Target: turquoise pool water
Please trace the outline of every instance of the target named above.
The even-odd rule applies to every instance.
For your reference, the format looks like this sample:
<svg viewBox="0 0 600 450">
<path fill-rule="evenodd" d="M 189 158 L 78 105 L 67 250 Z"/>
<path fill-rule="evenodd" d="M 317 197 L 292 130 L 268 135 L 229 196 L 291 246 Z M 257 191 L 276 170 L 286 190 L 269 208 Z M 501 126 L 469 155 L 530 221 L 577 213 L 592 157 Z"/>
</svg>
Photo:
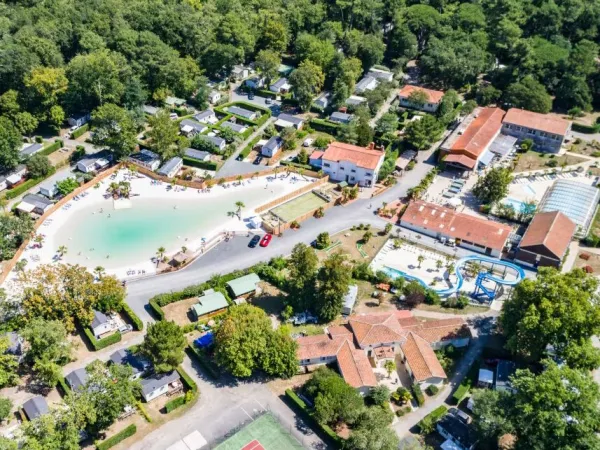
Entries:
<svg viewBox="0 0 600 450">
<path fill-rule="evenodd" d="M 227 216 L 228 211 L 235 211 L 235 201 L 243 201 L 246 205 L 245 212 L 267 201 L 263 187 L 253 186 L 242 191 L 223 193 L 218 197 L 201 199 L 152 199 L 134 198 L 132 209 L 113 210 L 111 203 L 107 201 L 103 206 L 104 212 L 99 214 L 100 205 L 91 206 L 76 211 L 66 224 L 57 231 L 54 240 L 54 249 L 64 244 L 68 250 L 63 260 L 69 263 L 76 263 L 91 267 L 100 265 L 107 269 L 124 267 L 147 261 L 155 255 L 158 248 L 163 246 L 169 251 L 174 251 L 186 244 L 185 237 L 190 243 L 212 232 L 231 218 Z"/>
<path fill-rule="evenodd" d="M 516 212 L 521 212 L 521 210 L 525 208 L 525 203 L 521 201 L 509 198 L 507 198 L 502 201 L 503 204 L 508 205 L 513 207 Z"/>
</svg>

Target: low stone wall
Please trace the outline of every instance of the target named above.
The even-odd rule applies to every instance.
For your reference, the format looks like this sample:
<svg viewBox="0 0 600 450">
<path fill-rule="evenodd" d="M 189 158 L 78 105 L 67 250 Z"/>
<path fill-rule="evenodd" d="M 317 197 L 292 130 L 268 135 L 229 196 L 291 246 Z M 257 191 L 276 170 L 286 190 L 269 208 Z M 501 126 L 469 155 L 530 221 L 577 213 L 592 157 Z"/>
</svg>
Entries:
<svg viewBox="0 0 600 450">
<path fill-rule="evenodd" d="M 275 235 L 281 235 L 286 230 L 291 228 L 291 222 L 281 222 L 280 224 L 272 226 L 273 225 L 263 222 L 263 228 L 268 232 Z M 314 215 L 319 208 L 323 208 L 324 212 L 335 205 L 335 200 L 328 203 L 314 209 L 295 219 L 296 222 L 300 223 L 314 216 Z"/>
<path fill-rule="evenodd" d="M 77 188 L 72 192 L 58 201 L 35 222 L 34 227 L 35 232 L 48 217 L 75 197 L 111 175 L 119 169 L 122 165 L 118 164 L 102 172 L 93 179 Z M 0 274 L 0 284 L 4 282 L 9 274 L 14 268 L 16 264 L 20 259 L 30 240 L 26 239 L 21 245 L 11 260 L 6 263 L 4 267 L 4 271 Z"/>
<path fill-rule="evenodd" d="M 329 178 L 326 175 L 324 178 L 318 179 L 311 183 L 303 187 L 288 194 L 278 198 L 256 209 L 256 213 L 261 213 L 268 210 L 273 208 L 275 206 L 290 200 L 300 195 L 317 188 L 319 186 L 327 182 Z"/>
</svg>

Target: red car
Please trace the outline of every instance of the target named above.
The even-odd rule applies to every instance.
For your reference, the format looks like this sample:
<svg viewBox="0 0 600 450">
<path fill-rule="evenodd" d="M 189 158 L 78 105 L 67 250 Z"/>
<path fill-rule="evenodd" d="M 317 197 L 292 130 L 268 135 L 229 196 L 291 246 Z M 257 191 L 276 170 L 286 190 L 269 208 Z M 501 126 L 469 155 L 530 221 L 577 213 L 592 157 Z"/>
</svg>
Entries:
<svg viewBox="0 0 600 450">
<path fill-rule="evenodd" d="M 269 234 L 265 234 L 260 243 L 260 246 L 263 247 L 267 247 L 269 244 L 272 238 L 272 234 L 268 233 Z"/>
</svg>

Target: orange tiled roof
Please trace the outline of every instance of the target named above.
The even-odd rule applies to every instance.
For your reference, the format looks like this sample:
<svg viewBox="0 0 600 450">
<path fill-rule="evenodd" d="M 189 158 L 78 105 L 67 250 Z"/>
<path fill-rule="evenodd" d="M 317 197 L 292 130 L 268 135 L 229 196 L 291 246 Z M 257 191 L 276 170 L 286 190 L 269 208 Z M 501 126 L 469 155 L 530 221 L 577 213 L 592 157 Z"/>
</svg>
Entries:
<svg viewBox="0 0 600 450">
<path fill-rule="evenodd" d="M 355 348 L 353 344 L 346 340 L 340 349 L 337 355 L 337 363 L 343 378 L 347 383 L 356 388 L 367 386 L 377 386 L 377 381 L 367 356 L 363 350 Z"/>
<path fill-rule="evenodd" d="M 333 357 L 337 354 L 343 343 L 347 341 L 347 337 L 343 336 L 338 336 L 331 338 L 326 334 L 321 335 L 300 337 L 297 341 L 298 342 L 297 357 L 299 360 L 310 359 L 325 357 Z"/>
<path fill-rule="evenodd" d="M 537 213 L 534 217 L 520 242 L 519 247 L 524 248 L 534 246 L 544 246 L 554 254 L 557 258 L 561 259 L 564 255 L 578 226 L 565 215 L 558 211 L 547 212 Z"/>
<path fill-rule="evenodd" d="M 566 135 L 570 126 L 570 121 L 551 115 L 538 113 L 521 109 L 510 108 L 504 118 L 504 122 L 537 130 L 562 136 Z"/>
<path fill-rule="evenodd" d="M 350 337 L 351 340 L 352 338 L 352 332 L 350 328 L 346 325 L 337 325 L 335 326 L 331 326 L 327 328 L 328 333 L 331 337 L 338 336 L 346 336 Z"/>
<path fill-rule="evenodd" d="M 451 209 L 442 207 L 436 204 L 418 200 L 410 203 L 401 218 L 401 222 L 440 233 L 456 239 L 466 240 L 487 247 L 502 251 L 511 231 L 511 227 L 497 222 L 457 212 Z"/>
<path fill-rule="evenodd" d="M 401 346 L 402 351 L 411 370 L 415 379 L 417 382 L 424 381 L 432 377 L 447 378 L 446 374 L 438 360 L 436 355 L 428 342 L 413 332 L 409 332 L 405 341 Z"/>
<path fill-rule="evenodd" d="M 470 330 L 462 318 L 452 318 L 448 319 L 444 319 L 423 322 L 416 328 L 412 331 L 417 334 L 431 344 L 438 342 L 471 336 Z"/>
<path fill-rule="evenodd" d="M 416 86 L 410 85 L 405 85 L 399 92 L 400 97 L 408 98 L 411 93 L 417 91 L 421 91 L 427 94 L 429 102 L 436 104 L 440 102 L 443 97 L 444 92 L 435 90 L 428 89 Z"/>
<path fill-rule="evenodd" d="M 454 154 L 450 153 L 444 158 L 444 162 L 451 163 L 457 163 L 462 165 L 470 169 L 474 169 L 477 162 L 477 160 L 470 157 L 466 155 L 460 154 Z"/>
<path fill-rule="evenodd" d="M 387 313 L 362 315 L 350 316 L 349 323 L 359 347 L 367 345 L 374 345 L 395 342 L 402 340 L 402 330 L 394 312 Z"/>
<path fill-rule="evenodd" d="M 384 152 L 378 150 L 370 149 L 340 142 L 332 142 L 328 147 L 322 156 L 322 160 L 326 160 L 338 162 L 343 161 L 351 162 L 358 167 L 375 170 L 384 156 Z"/>
<path fill-rule="evenodd" d="M 451 154 L 462 154 L 476 160 L 490 144 L 500 131 L 502 124 L 502 119 L 505 113 L 501 108 L 477 108 L 473 113 L 473 117 L 464 120 L 472 120 L 462 132 L 462 133 L 454 142 L 450 149 Z"/>
</svg>

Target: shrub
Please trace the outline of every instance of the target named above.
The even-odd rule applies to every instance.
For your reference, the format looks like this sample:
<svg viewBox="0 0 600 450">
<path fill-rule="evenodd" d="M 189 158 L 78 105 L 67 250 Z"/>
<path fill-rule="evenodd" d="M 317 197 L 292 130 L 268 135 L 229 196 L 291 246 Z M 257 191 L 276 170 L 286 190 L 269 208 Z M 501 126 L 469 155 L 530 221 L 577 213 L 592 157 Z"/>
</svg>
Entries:
<svg viewBox="0 0 600 450">
<path fill-rule="evenodd" d="M 61 392 L 62 390 L 62 395 L 64 396 L 68 395 L 71 390 L 70 389 L 66 383 L 65 378 L 63 377 L 59 377 L 57 384 L 57 387 L 60 387 Z"/>
<path fill-rule="evenodd" d="M 432 396 L 436 395 L 439 391 L 439 389 L 437 386 L 433 385 L 429 385 L 426 390 L 427 394 L 431 396 Z"/>
<path fill-rule="evenodd" d="M 89 130 L 89 124 L 85 124 L 72 132 L 72 139 L 76 139 L 83 135 L 83 134 Z"/>
<path fill-rule="evenodd" d="M 0 397 L 0 422 L 1 422 L 9 416 L 13 405 L 12 401 L 8 398 L 4 397 Z"/>
<path fill-rule="evenodd" d="M 38 154 L 47 156 L 51 154 L 60 148 L 63 147 L 64 144 L 62 140 L 58 139 L 53 143 L 44 148 L 42 151 L 38 152 Z"/>
<path fill-rule="evenodd" d="M 193 158 L 185 157 L 184 155 L 183 160 L 184 165 L 195 167 L 202 169 L 214 171 L 217 170 L 218 165 L 214 162 L 210 161 L 201 161 L 197 159 Z"/>
<path fill-rule="evenodd" d="M 167 414 L 178 408 L 182 406 L 186 403 L 186 397 L 184 396 L 179 396 L 172 400 L 168 401 L 165 405 L 165 409 Z"/>
<path fill-rule="evenodd" d="M 180 376 L 183 384 L 184 384 L 187 389 L 195 393 L 198 391 L 197 385 L 196 384 L 187 373 L 180 365 L 176 370 Z"/>
<path fill-rule="evenodd" d="M 149 302 L 150 307 L 153 312 L 159 319 L 160 320 L 165 320 L 165 317 L 163 312 L 157 301 L 153 300 L 152 298 Z"/>
<path fill-rule="evenodd" d="M 578 123 L 572 123 L 572 130 L 578 132 L 589 134 L 592 134 L 600 132 L 600 125 L 597 124 L 593 126 L 586 125 Z"/>
<path fill-rule="evenodd" d="M 191 345 L 186 348 L 189 355 L 194 357 L 205 371 L 211 378 L 215 380 L 220 377 L 218 366 L 211 361 L 205 353 L 205 352 L 200 349 L 198 349 L 192 345 Z"/>
<path fill-rule="evenodd" d="M 244 149 L 240 154 L 243 158 L 246 158 L 250 153 L 256 145 L 260 139 L 260 136 L 252 140 Z"/>
<path fill-rule="evenodd" d="M 120 341 L 122 337 L 120 332 L 117 332 L 105 338 L 100 339 L 96 339 L 92 332 L 88 327 L 84 327 L 84 332 L 86 336 L 90 342 L 95 351 L 98 351 L 103 349 Z"/>
<path fill-rule="evenodd" d="M 306 169 L 307 170 L 311 170 L 314 168 L 313 167 L 307 164 L 302 164 L 287 160 L 283 160 L 279 163 L 283 166 L 289 166 Z"/>
<path fill-rule="evenodd" d="M 415 383 L 411 386 L 412 394 L 413 392 L 413 397 L 417 402 L 418 406 L 423 406 L 425 402 L 425 399 L 422 391 L 420 386 L 416 383 Z"/>
<path fill-rule="evenodd" d="M 469 390 L 470 386 L 470 384 L 468 380 L 464 380 L 454 393 L 452 397 L 453 403 L 458 404 L 462 400 Z"/>
<path fill-rule="evenodd" d="M 152 420 L 145 408 L 143 404 L 139 401 L 136 402 L 136 407 L 137 407 L 140 413 L 149 424 L 150 422 L 151 424 Z"/>
<path fill-rule="evenodd" d="M 127 317 L 132 324 L 134 330 L 139 331 L 143 330 L 143 322 L 131 308 L 128 304 L 124 302 L 122 306 L 122 311 Z"/>
<path fill-rule="evenodd" d="M 42 136 L 35 136 L 35 138 L 34 138 L 36 143 L 43 143 L 43 139 Z"/>
<path fill-rule="evenodd" d="M 15 188 L 11 189 L 6 192 L 5 197 L 8 200 L 13 199 L 21 195 L 47 178 L 55 173 L 56 169 L 52 167 L 46 177 L 35 178 L 29 179 L 24 182 Z"/>
<path fill-rule="evenodd" d="M 131 424 L 120 432 L 107 439 L 100 443 L 97 443 L 96 446 L 97 450 L 106 450 L 111 448 L 115 446 L 127 438 L 134 435 L 137 430 L 135 424 Z"/>
<path fill-rule="evenodd" d="M 287 397 L 292 403 L 296 407 L 301 411 L 303 416 L 327 437 L 328 437 L 332 444 L 333 443 L 335 448 L 337 448 L 341 445 L 342 441 L 341 439 L 328 425 L 318 422 L 311 411 L 303 400 L 298 397 L 290 388 L 285 391 Z"/>
<path fill-rule="evenodd" d="M 441 405 L 426 416 L 421 420 L 418 424 L 421 434 L 428 434 L 434 430 L 436 423 L 448 412 L 445 406 Z"/>
<path fill-rule="evenodd" d="M 312 119 L 310 122 L 310 127 L 317 131 L 321 131 L 329 134 L 336 135 L 340 125 L 336 123 L 320 119 Z"/>
</svg>

